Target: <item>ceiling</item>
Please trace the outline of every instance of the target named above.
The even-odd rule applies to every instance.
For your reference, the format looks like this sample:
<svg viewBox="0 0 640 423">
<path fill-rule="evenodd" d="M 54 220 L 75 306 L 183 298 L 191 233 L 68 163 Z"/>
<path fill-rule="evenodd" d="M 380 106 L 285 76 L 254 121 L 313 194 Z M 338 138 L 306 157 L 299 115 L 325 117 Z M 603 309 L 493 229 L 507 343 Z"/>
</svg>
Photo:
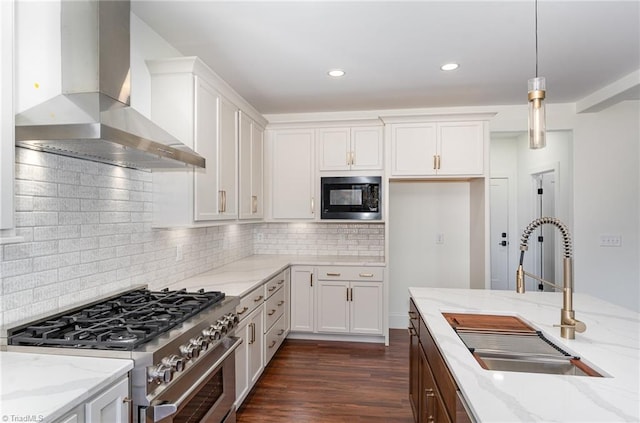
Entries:
<svg viewBox="0 0 640 423">
<path fill-rule="evenodd" d="M 132 11 L 185 56 L 197 55 L 262 114 L 516 104 L 526 103 L 527 80 L 535 76 L 535 1 L 276 1 L 132 0 Z M 539 75 L 546 77 L 548 103 L 572 103 L 640 69 L 640 1 L 578 1 L 540 0 L 538 7 L 538 55 Z M 347 75 L 338 79 L 329 78 L 326 73 L 331 68 L 343 68 Z M 461 65 L 456 71 L 442 72 L 440 65 L 455 61 Z"/>
</svg>

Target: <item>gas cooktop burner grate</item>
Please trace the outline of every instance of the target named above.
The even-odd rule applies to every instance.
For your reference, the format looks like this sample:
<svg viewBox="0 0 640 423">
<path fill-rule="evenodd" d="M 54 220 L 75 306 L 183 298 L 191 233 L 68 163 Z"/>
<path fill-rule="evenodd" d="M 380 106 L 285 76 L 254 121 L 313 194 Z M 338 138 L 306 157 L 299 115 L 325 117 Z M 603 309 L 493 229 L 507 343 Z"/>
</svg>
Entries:
<svg viewBox="0 0 640 423">
<path fill-rule="evenodd" d="M 8 344 L 15 345 L 48 346 L 95 349 L 132 350 L 174 327 L 203 310 L 222 301 L 226 296 L 222 292 L 200 290 L 196 292 L 161 290 L 163 291 L 150 291 L 146 289 L 138 289 L 106 300 L 8 330 Z"/>
</svg>

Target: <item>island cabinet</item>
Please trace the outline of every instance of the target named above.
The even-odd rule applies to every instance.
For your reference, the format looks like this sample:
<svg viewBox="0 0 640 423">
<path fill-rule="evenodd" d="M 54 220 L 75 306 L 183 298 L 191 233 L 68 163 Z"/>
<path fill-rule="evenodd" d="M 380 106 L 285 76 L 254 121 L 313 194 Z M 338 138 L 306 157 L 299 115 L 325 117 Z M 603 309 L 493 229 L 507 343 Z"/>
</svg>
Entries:
<svg viewBox="0 0 640 423">
<path fill-rule="evenodd" d="M 464 423 L 473 421 L 467 412 L 457 385 L 448 368 L 424 321 L 418 312 L 413 300 L 411 300 L 409 314 L 410 349 L 409 353 L 410 367 L 409 396 L 416 423 Z"/>
<path fill-rule="evenodd" d="M 382 125 L 377 126 L 363 126 L 328 128 L 320 128 L 317 133 L 318 155 L 318 163 L 319 171 L 345 171 L 368 170 L 383 170 L 383 140 Z"/>
<path fill-rule="evenodd" d="M 307 128 L 297 129 L 278 129 L 269 131 L 267 148 L 268 152 L 269 174 L 268 178 L 270 191 L 270 218 L 277 220 L 315 220 L 317 203 L 316 198 L 315 169 L 314 162 L 315 130 Z"/>
<path fill-rule="evenodd" d="M 151 76 L 151 114 L 153 119 L 161 124 L 166 130 L 206 159 L 205 169 L 154 171 L 153 176 L 154 197 L 153 224 L 157 227 L 198 226 L 212 221 L 238 218 L 238 127 L 237 122 L 238 108 L 219 91 L 212 82 L 212 72 L 198 59 L 194 57 L 147 61 Z"/>
<path fill-rule="evenodd" d="M 390 162 L 389 173 L 391 177 L 436 177 L 480 176 L 484 175 L 485 149 L 487 134 L 487 125 L 482 121 L 458 121 L 436 122 L 394 123 L 389 125 L 390 137 Z"/>
<path fill-rule="evenodd" d="M 264 129 L 244 112 L 240 111 L 238 123 L 239 129 L 239 219 L 262 219 L 264 215 L 263 176 L 263 155 L 264 148 L 263 141 Z"/>
</svg>

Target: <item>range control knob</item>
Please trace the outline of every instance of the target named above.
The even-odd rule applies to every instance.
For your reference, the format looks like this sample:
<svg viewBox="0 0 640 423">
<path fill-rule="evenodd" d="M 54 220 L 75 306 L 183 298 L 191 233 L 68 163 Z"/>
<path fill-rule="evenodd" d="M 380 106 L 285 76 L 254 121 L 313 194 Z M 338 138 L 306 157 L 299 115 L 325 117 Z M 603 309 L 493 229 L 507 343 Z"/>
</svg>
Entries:
<svg viewBox="0 0 640 423">
<path fill-rule="evenodd" d="M 237 317 L 234 313 L 230 313 L 226 315 L 220 320 L 220 321 L 222 325 L 226 327 L 227 331 L 229 331 L 234 328 L 237 322 Z"/>
<path fill-rule="evenodd" d="M 189 343 L 181 345 L 179 349 L 180 354 L 187 360 L 198 357 L 200 352 L 198 347 L 189 342 Z"/>
<path fill-rule="evenodd" d="M 202 331 L 202 335 L 210 340 L 216 340 L 220 339 L 221 335 L 221 330 L 219 326 L 217 325 L 213 325 L 208 328 Z"/>
<path fill-rule="evenodd" d="M 173 370 L 171 366 L 163 363 L 160 363 L 159 365 L 147 367 L 147 374 L 149 383 L 158 383 L 156 384 L 168 383 L 172 380 Z"/>
<path fill-rule="evenodd" d="M 202 336 L 197 336 L 199 337 L 190 339 L 189 343 L 202 352 L 207 350 L 209 344 L 207 339 Z"/>
<path fill-rule="evenodd" d="M 162 359 L 162 363 L 171 367 L 174 371 L 180 372 L 185 369 L 184 368 L 184 358 L 181 357 L 177 355 L 173 354 L 172 356 L 166 357 Z"/>
</svg>

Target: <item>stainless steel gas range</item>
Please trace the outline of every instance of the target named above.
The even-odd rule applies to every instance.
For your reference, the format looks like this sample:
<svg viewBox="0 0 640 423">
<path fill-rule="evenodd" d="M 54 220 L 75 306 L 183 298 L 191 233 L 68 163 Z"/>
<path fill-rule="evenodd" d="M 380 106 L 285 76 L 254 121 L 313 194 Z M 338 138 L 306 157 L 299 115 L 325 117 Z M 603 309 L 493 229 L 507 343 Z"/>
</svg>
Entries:
<svg viewBox="0 0 640 423">
<path fill-rule="evenodd" d="M 151 291 L 145 288 L 139 288 L 83 306 L 9 329 L 7 335 L 7 350 L 16 351 L 133 359 L 134 367 L 131 373 L 132 416 L 135 423 L 158 422 L 200 422 L 205 423 L 235 422 L 235 351 L 241 340 L 230 335 L 238 320 L 235 309 L 240 299 L 215 291 Z"/>
</svg>

